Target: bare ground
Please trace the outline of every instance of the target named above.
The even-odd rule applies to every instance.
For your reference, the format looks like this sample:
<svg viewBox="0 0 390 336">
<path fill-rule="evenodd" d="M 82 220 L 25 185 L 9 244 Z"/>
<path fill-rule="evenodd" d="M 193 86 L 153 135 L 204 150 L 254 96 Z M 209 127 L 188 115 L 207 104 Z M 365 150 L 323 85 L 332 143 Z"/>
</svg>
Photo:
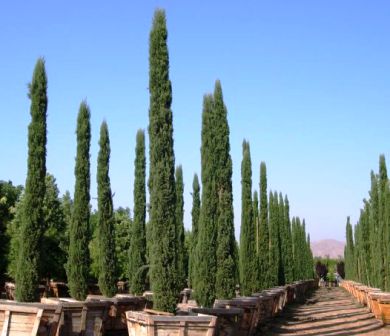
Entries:
<svg viewBox="0 0 390 336">
<path fill-rule="evenodd" d="M 390 326 L 383 326 L 382 322 L 374 318 L 373 314 L 365 307 L 361 305 L 350 295 L 343 289 L 338 287 L 332 288 L 321 288 L 314 292 L 310 298 L 306 300 L 305 304 L 296 304 L 288 306 L 280 316 L 275 318 L 260 331 L 258 335 L 295 335 L 316 336 L 329 335 L 348 336 L 352 335 L 385 336 L 390 336 Z"/>
</svg>

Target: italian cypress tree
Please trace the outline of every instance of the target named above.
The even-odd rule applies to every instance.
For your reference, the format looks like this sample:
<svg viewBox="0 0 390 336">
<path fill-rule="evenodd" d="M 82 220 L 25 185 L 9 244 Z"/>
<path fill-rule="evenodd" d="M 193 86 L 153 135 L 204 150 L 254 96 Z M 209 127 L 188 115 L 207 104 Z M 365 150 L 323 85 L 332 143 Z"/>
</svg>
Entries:
<svg viewBox="0 0 390 336">
<path fill-rule="evenodd" d="M 43 203 L 45 194 L 46 158 L 47 127 L 46 123 L 47 109 L 47 79 L 44 60 L 41 57 L 36 63 L 31 84 L 29 86 L 29 97 L 31 100 L 31 106 L 30 108 L 31 120 L 28 130 L 28 164 L 26 184 L 25 188 L 23 212 L 21 224 L 20 247 L 17 270 L 16 283 L 16 297 L 18 301 L 34 301 L 39 298 L 37 289 L 40 278 L 40 250 L 44 227 Z"/>
<path fill-rule="evenodd" d="M 268 214 L 268 206 L 267 187 L 267 183 L 266 164 L 263 162 L 261 162 L 260 169 L 260 202 L 259 225 L 259 242 L 258 263 L 259 267 L 258 272 L 259 281 L 258 286 L 259 290 L 264 289 L 270 286 L 270 242 L 269 237 Z"/>
<path fill-rule="evenodd" d="M 242 194 L 241 198 L 242 202 L 241 211 L 241 224 L 240 247 L 240 266 L 241 284 L 240 288 L 242 295 L 247 296 L 256 291 L 257 284 L 256 283 L 257 279 L 256 277 L 257 273 L 256 246 L 255 230 L 253 216 L 252 191 L 252 176 L 250 150 L 249 143 L 244 140 L 243 143 L 243 157 L 241 167 L 241 176 Z"/>
<path fill-rule="evenodd" d="M 100 138 L 99 143 L 100 149 L 98 155 L 97 178 L 98 206 L 98 219 L 99 261 L 99 274 L 98 283 L 102 294 L 108 297 L 112 297 L 116 292 L 116 271 L 115 248 L 114 218 L 112 197 L 109 174 L 110 145 L 108 128 L 107 124 L 104 120 L 100 129 Z"/>
<path fill-rule="evenodd" d="M 285 221 L 285 211 L 284 200 L 282 194 L 283 193 L 279 193 L 279 201 L 278 224 L 278 230 L 279 252 L 279 260 L 278 283 L 280 285 L 285 285 L 285 268 L 287 247 L 286 244 Z"/>
<path fill-rule="evenodd" d="M 346 232 L 346 238 L 345 257 L 344 255 L 345 261 L 345 270 L 346 278 L 349 279 L 355 279 L 355 268 L 354 247 L 352 227 L 352 226 L 350 222 L 350 217 L 347 217 Z"/>
<path fill-rule="evenodd" d="M 388 180 L 386 164 L 384 155 L 381 155 L 379 161 L 379 234 L 381 238 L 379 242 L 380 250 L 378 254 L 379 270 L 380 288 L 385 289 L 386 285 L 386 261 L 387 239 L 388 241 L 387 234 L 386 202 L 386 197 L 388 193 Z"/>
<path fill-rule="evenodd" d="M 294 282 L 293 265 L 293 261 L 292 240 L 291 227 L 289 209 L 289 201 L 287 195 L 285 195 L 284 204 L 284 226 L 285 224 L 284 232 L 285 256 L 284 260 L 285 280 L 288 284 Z"/>
<path fill-rule="evenodd" d="M 182 167 L 180 164 L 176 169 L 175 173 L 176 181 L 176 219 L 177 253 L 178 267 L 177 272 L 178 280 L 177 278 L 178 290 L 181 291 L 186 285 L 186 278 L 187 274 L 186 267 L 186 254 L 185 243 L 184 220 L 184 200 L 183 195 L 184 191 L 183 174 Z"/>
<path fill-rule="evenodd" d="M 140 295 L 146 290 L 146 276 L 145 272 L 142 272 L 142 268 L 146 263 L 146 231 L 145 227 L 146 207 L 146 187 L 145 183 L 146 177 L 145 140 L 144 130 L 138 130 L 136 137 L 135 159 L 134 164 L 135 168 L 134 189 L 134 219 L 131 232 L 129 258 L 128 276 L 130 283 L 130 289 L 133 294 Z"/>
<path fill-rule="evenodd" d="M 215 125 L 213 125 L 215 132 L 215 146 L 214 159 L 216 162 L 216 179 L 215 181 L 217 188 L 219 203 L 217 209 L 217 249 L 216 253 L 217 267 L 215 287 L 216 297 L 220 299 L 229 299 L 235 296 L 235 283 L 238 265 L 235 246 L 236 242 L 234 234 L 233 193 L 232 195 L 232 160 L 230 154 L 229 126 L 227 119 L 227 109 L 224 103 L 221 84 L 218 79 L 215 83 L 213 105 L 213 111 L 215 115 Z"/>
<path fill-rule="evenodd" d="M 173 144 L 173 119 L 171 110 L 172 92 L 171 83 L 169 77 L 169 60 L 167 42 L 168 33 L 167 33 L 165 12 L 161 10 L 156 10 L 150 35 L 149 54 L 149 83 L 150 99 L 149 118 L 150 174 L 149 178 L 150 200 L 150 220 L 152 239 L 150 262 L 150 274 L 151 286 L 154 293 L 154 305 L 155 309 L 171 312 L 176 311 L 177 282 L 177 256 L 176 221 L 175 216 L 176 206 L 174 169 L 175 171 Z"/>
<path fill-rule="evenodd" d="M 190 246 L 191 250 L 189 257 L 189 280 L 191 288 L 195 287 L 194 286 L 195 278 L 196 273 L 194 269 L 195 268 L 196 258 L 195 254 L 196 252 L 196 246 L 198 239 L 198 227 L 200 212 L 200 208 L 201 204 L 200 199 L 200 189 L 198 175 L 194 174 L 193 182 L 192 186 L 193 190 L 192 195 L 193 200 L 191 213 L 192 217 L 192 223 L 191 242 Z"/>
<path fill-rule="evenodd" d="M 211 95 L 205 95 L 203 101 L 202 124 L 202 132 L 201 161 L 202 171 L 201 175 L 202 181 L 202 201 L 199 220 L 198 235 L 195 254 L 197 261 L 194 268 L 195 274 L 195 281 L 194 286 L 196 298 L 199 305 L 208 307 L 213 304 L 215 297 L 215 275 L 217 267 L 216 261 L 217 209 L 218 204 L 215 180 L 215 173 L 216 169 L 214 160 L 215 138 L 212 133 L 212 129 L 215 124 L 215 118 L 213 114 L 213 99 Z"/>
<path fill-rule="evenodd" d="M 269 230 L 270 234 L 270 252 L 269 256 L 270 260 L 269 259 L 270 271 L 270 281 L 269 286 L 278 286 L 279 262 L 279 250 L 278 227 L 278 200 L 274 193 L 270 191 L 269 200 L 269 218 L 270 226 Z"/>
<path fill-rule="evenodd" d="M 259 250 L 259 206 L 258 193 L 256 189 L 253 193 L 253 216 L 255 231 L 255 236 L 256 242 L 255 240 L 256 248 L 256 258 L 257 258 Z M 258 261 L 255 262 L 258 264 Z"/>
<path fill-rule="evenodd" d="M 371 265 L 370 267 L 371 271 L 369 274 L 370 276 L 370 282 L 373 287 L 378 287 L 380 282 L 378 278 L 379 270 L 379 262 L 378 262 L 380 254 L 380 237 L 378 225 L 379 212 L 378 185 L 378 180 L 376 176 L 372 170 L 371 173 L 371 181 L 370 200 L 370 204 L 369 225 L 370 254 L 372 257 L 370 261 Z"/>
<path fill-rule="evenodd" d="M 89 228 L 90 212 L 89 202 L 90 200 L 90 144 L 91 138 L 90 113 L 88 105 L 83 101 L 80 106 L 77 123 L 77 149 L 75 171 L 75 186 L 72 223 L 71 224 L 69 238 L 69 250 L 67 266 L 67 272 L 68 284 L 71 296 L 78 300 L 84 300 L 88 292 L 87 283 L 89 272 L 90 259 L 88 246 L 90 238 Z"/>
</svg>

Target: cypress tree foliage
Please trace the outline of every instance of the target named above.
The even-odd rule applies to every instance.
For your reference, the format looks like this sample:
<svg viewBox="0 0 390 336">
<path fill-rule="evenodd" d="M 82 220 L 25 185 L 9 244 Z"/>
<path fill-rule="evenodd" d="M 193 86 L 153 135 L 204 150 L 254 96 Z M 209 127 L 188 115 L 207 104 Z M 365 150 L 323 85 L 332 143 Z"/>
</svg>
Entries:
<svg viewBox="0 0 390 336">
<path fill-rule="evenodd" d="M 178 278 L 177 280 L 178 290 L 181 291 L 186 285 L 187 272 L 186 267 L 186 255 L 185 242 L 184 219 L 184 200 L 183 195 L 184 191 L 183 174 L 182 166 L 180 164 L 176 169 L 175 175 L 176 179 L 176 226 L 177 248 L 177 257 L 178 263 L 177 274 Z"/>
<path fill-rule="evenodd" d="M 171 312 L 176 310 L 177 282 L 177 253 L 176 224 L 175 213 L 176 209 L 174 172 L 173 129 L 171 105 L 172 97 L 172 90 L 169 75 L 169 60 L 167 42 L 168 32 L 167 34 L 165 11 L 156 9 L 154 16 L 149 42 L 149 83 L 150 97 L 149 120 L 149 134 L 150 174 L 149 179 L 150 201 L 150 219 L 152 242 L 150 259 L 150 274 L 151 286 L 154 293 L 154 305 L 155 309 Z"/>
<path fill-rule="evenodd" d="M 278 225 L 278 200 L 277 196 L 271 191 L 269 197 L 269 219 L 270 225 L 269 229 L 270 235 L 270 251 L 269 258 L 270 279 L 269 286 L 278 286 L 279 266 L 279 248 Z"/>
<path fill-rule="evenodd" d="M 385 289 L 387 284 L 386 273 L 387 262 L 386 258 L 387 250 L 387 240 L 388 242 L 387 233 L 387 227 L 386 208 L 388 189 L 388 180 L 386 164 L 384 155 L 380 155 L 379 162 L 379 229 L 380 240 L 379 242 L 380 250 L 378 254 L 379 270 L 379 277 L 380 281 L 379 284 L 380 288 Z"/>
<path fill-rule="evenodd" d="M 146 290 L 146 280 L 144 272 L 139 271 L 146 263 L 146 230 L 145 226 L 146 210 L 146 168 L 145 145 L 145 135 L 143 130 L 138 130 L 136 137 L 135 159 L 134 164 L 135 168 L 134 189 L 134 219 L 131 232 L 129 258 L 128 276 L 130 283 L 130 289 L 133 294 L 140 295 Z"/>
<path fill-rule="evenodd" d="M 31 120 L 28 130 L 28 164 L 26 184 L 25 188 L 23 212 L 21 224 L 20 249 L 17 269 L 16 284 L 16 297 L 18 301 L 34 301 L 39 298 L 37 289 L 40 278 L 40 250 L 44 226 L 43 203 L 45 192 L 46 160 L 47 124 L 46 126 L 47 106 L 47 79 L 44 60 L 41 57 L 36 63 L 31 84 L 29 86 L 29 97 L 31 100 L 31 106 L 30 108 Z"/>
<path fill-rule="evenodd" d="M 98 206 L 98 227 L 99 249 L 99 274 L 98 283 L 102 294 L 108 297 L 112 297 L 116 292 L 116 271 L 115 248 L 114 217 L 112 195 L 109 174 L 110 146 L 109 135 L 107 123 L 103 120 L 100 130 L 100 138 L 99 142 L 100 148 L 98 155 L 97 178 Z"/>
<path fill-rule="evenodd" d="M 285 282 L 288 284 L 294 282 L 293 265 L 293 259 L 292 238 L 291 227 L 289 209 L 289 201 L 287 195 L 285 195 L 284 204 L 284 241 L 285 247 L 284 262 L 285 278 Z"/>
<path fill-rule="evenodd" d="M 117 273 L 116 278 L 119 280 L 124 280 L 128 279 L 129 257 L 131 235 L 131 231 L 133 226 L 131 217 L 130 216 L 130 210 L 131 209 L 127 208 L 120 207 L 114 211 L 114 221 L 115 243 L 115 249 L 116 267 Z M 131 288 L 131 283 L 129 280 L 129 285 Z"/>
<path fill-rule="evenodd" d="M 240 288 L 242 295 L 247 296 L 256 291 L 257 285 L 257 271 L 255 226 L 254 225 L 253 214 L 252 191 L 252 176 L 250 150 L 249 143 L 244 140 L 243 143 L 243 157 L 241 167 L 242 202 L 241 213 L 241 224 L 240 247 L 240 266 L 241 284 Z"/>
<path fill-rule="evenodd" d="M 347 217 L 346 232 L 346 243 L 344 256 L 346 269 L 345 267 L 345 271 L 346 277 L 348 279 L 355 279 L 355 267 L 354 248 L 354 244 L 353 237 L 352 226 L 350 222 L 350 217 Z"/>
<path fill-rule="evenodd" d="M 259 206 L 258 193 L 256 189 L 253 193 L 253 217 L 255 229 L 256 249 L 256 253 L 258 257 L 259 249 Z M 257 262 L 256 262 L 257 264 L 259 263 Z M 258 279 L 258 274 L 257 277 Z"/>
<path fill-rule="evenodd" d="M 192 195 L 193 200 L 191 213 L 192 217 L 192 224 L 191 241 L 190 248 L 191 250 L 189 256 L 189 282 L 192 289 L 194 287 L 195 279 L 196 272 L 195 271 L 196 255 L 195 257 L 196 250 L 196 246 L 198 239 L 198 227 L 200 212 L 200 208 L 201 204 L 200 199 L 200 188 L 198 176 L 197 174 L 194 174 L 193 182 L 192 186 L 193 190 Z"/>
<path fill-rule="evenodd" d="M 216 260 L 217 210 L 217 193 L 215 179 L 215 172 L 216 170 L 214 157 L 215 141 L 212 132 L 213 125 L 215 125 L 215 117 L 213 114 L 213 97 L 210 95 L 205 95 L 203 101 L 202 124 L 202 129 L 201 162 L 202 170 L 201 174 L 202 182 L 202 202 L 199 219 L 198 236 L 195 253 L 197 260 L 195 268 L 195 280 L 194 287 L 197 301 L 200 306 L 210 307 L 213 303 L 215 298 L 215 275 L 217 268 Z"/>
<path fill-rule="evenodd" d="M 269 237 L 268 214 L 268 208 L 267 185 L 267 181 L 266 164 L 263 162 L 261 162 L 260 167 L 260 202 L 259 225 L 259 242 L 258 263 L 259 267 L 258 272 L 258 276 L 259 280 L 258 285 L 259 290 L 267 288 L 271 285 L 270 274 L 270 241 Z"/>
<path fill-rule="evenodd" d="M 232 160 L 230 154 L 229 127 L 227 119 L 227 109 L 224 103 L 221 84 L 218 79 L 215 83 L 213 105 L 213 111 L 215 115 L 215 125 L 213 125 L 215 130 L 215 146 L 214 159 L 216 162 L 216 182 L 219 203 L 217 209 L 217 249 L 216 253 L 217 267 L 215 287 L 216 296 L 220 299 L 229 299 L 235 296 L 235 281 L 238 267 L 237 262 L 237 258 L 235 245 L 233 204 L 232 183 Z"/>
<path fill-rule="evenodd" d="M 75 171 L 75 186 L 72 223 L 71 224 L 69 238 L 69 252 L 67 266 L 67 272 L 68 284 L 71 296 L 78 300 L 84 300 L 88 292 L 87 283 L 89 272 L 89 267 L 90 261 L 88 244 L 90 239 L 89 227 L 90 215 L 90 209 L 89 205 L 90 197 L 90 144 L 91 138 L 90 115 L 90 111 L 86 102 L 82 102 L 79 110 L 77 122 L 77 149 Z"/>
<path fill-rule="evenodd" d="M 371 180 L 370 201 L 369 227 L 370 254 L 372 256 L 370 264 L 372 265 L 370 267 L 371 271 L 369 272 L 370 278 L 370 282 L 373 287 L 379 287 L 380 283 L 380 279 L 378 279 L 379 269 L 379 263 L 378 261 L 380 257 L 380 240 L 381 238 L 379 232 L 379 205 L 378 184 L 378 180 L 376 176 L 372 170 L 371 172 Z"/>
<path fill-rule="evenodd" d="M 279 201 L 278 224 L 278 229 L 279 251 L 279 260 L 278 283 L 280 285 L 285 285 L 285 274 L 286 258 L 287 248 L 286 243 L 285 220 L 285 211 L 284 200 L 282 194 L 283 193 L 279 193 Z"/>
</svg>

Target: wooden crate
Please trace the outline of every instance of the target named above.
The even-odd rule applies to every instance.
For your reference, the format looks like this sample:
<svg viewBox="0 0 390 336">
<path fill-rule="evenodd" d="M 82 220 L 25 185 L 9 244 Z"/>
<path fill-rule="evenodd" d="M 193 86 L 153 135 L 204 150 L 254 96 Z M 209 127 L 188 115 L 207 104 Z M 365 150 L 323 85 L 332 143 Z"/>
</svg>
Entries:
<svg viewBox="0 0 390 336">
<path fill-rule="evenodd" d="M 77 336 L 81 335 L 86 336 L 99 336 L 103 334 L 105 323 L 107 319 L 110 303 L 103 301 L 98 301 L 85 302 L 64 298 L 55 299 L 52 298 L 48 299 L 42 299 L 42 302 L 54 304 L 61 304 L 63 311 L 60 321 L 59 331 L 58 336 Z"/>
<path fill-rule="evenodd" d="M 31 335 L 33 336 L 38 335 L 38 331 L 43 313 L 42 309 L 36 307 L 24 305 L 20 305 L 18 306 L 10 304 L 0 304 L 0 328 L 2 336 L 14 336 Z"/>
<path fill-rule="evenodd" d="M 128 333 L 127 329 L 126 314 L 125 316 L 126 311 L 143 311 L 146 307 L 146 301 L 145 297 L 140 296 L 122 295 L 118 295 L 113 298 L 107 298 L 103 296 L 92 295 L 88 295 L 87 301 L 100 301 L 107 302 L 109 306 L 108 315 L 104 327 L 104 332 L 105 336 L 115 335 L 116 336 L 127 335 Z"/>
<path fill-rule="evenodd" d="M 384 296 L 380 297 L 379 296 L 378 301 L 381 318 L 384 324 L 390 324 L 390 297 L 382 297 Z"/>
<path fill-rule="evenodd" d="M 216 336 L 216 331 L 217 317 L 205 315 L 203 316 L 165 316 L 150 314 L 146 312 L 137 312 L 127 311 L 126 316 L 129 336 L 199 336 Z"/>
<path fill-rule="evenodd" d="M 44 310 L 41 317 L 37 335 L 40 336 L 44 336 L 46 335 L 53 336 L 57 334 L 59 328 L 59 324 L 62 312 L 62 305 L 50 305 L 38 303 L 21 303 L 13 301 L 6 301 L 0 300 L 0 305 L 6 305 L 15 307 L 15 309 L 26 307 L 33 307 Z"/>
<path fill-rule="evenodd" d="M 190 315 L 194 314 L 211 315 L 217 317 L 216 334 L 218 336 L 233 336 L 237 335 L 239 326 L 241 322 L 243 315 L 243 310 L 239 308 L 191 308 L 189 311 Z"/>
</svg>

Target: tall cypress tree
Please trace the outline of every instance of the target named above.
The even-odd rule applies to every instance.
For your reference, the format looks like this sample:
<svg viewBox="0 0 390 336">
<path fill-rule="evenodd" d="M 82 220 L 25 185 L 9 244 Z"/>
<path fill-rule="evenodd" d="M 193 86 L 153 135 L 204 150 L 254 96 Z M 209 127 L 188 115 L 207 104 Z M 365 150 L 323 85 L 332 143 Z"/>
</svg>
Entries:
<svg viewBox="0 0 390 336">
<path fill-rule="evenodd" d="M 378 180 L 376 175 L 371 170 L 371 180 L 370 201 L 371 209 L 369 218 L 370 234 L 370 252 L 372 257 L 371 260 L 371 267 L 370 279 L 372 286 L 376 287 L 380 286 L 378 277 L 379 271 L 379 262 L 378 262 L 380 254 L 380 235 L 378 231 L 379 229 L 378 225 L 379 221 L 379 207 L 378 184 Z"/>
<path fill-rule="evenodd" d="M 269 229 L 270 235 L 270 252 L 269 257 L 270 279 L 269 286 L 278 286 L 279 264 L 279 251 L 278 228 L 278 200 L 274 193 L 271 190 L 269 197 L 269 219 L 270 225 Z"/>
<path fill-rule="evenodd" d="M 286 258 L 287 248 L 286 244 L 285 221 L 285 211 L 284 200 L 282 194 L 283 193 L 279 193 L 279 202 L 278 206 L 279 210 L 278 215 L 278 231 L 279 253 L 279 260 L 278 283 L 280 285 L 285 285 L 285 274 Z"/>
<path fill-rule="evenodd" d="M 286 247 L 285 252 L 284 261 L 285 279 L 286 283 L 291 283 L 294 281 L 293 268 L 293 261 L 292 242 L 292 238 L 290 218 L 289 209 L 289 201 L 287 195 L 285 195 L 284 204 L 284 227 L 285 225 L 284 232 L 285 236 L 284 241 Z"/>
<path fill-rule="evenodd" d="M 83 101 L 80 106 L 77 122 L 77 149 L 75 171 L 75 186 L 72 223 L 71 224 L 69 238 L 69 252 L 67 266 L 67 272 L 68 284 L 71 296 L 78 300 L 84 300 L 88 292 L 87 283 L 89 271 L 89 265 L 90 261 L 88 244 L 90 239 L 89 227 L 90 215 L 90 209 L 89 205 L 90 199 L 90 144 L 91 138 L 90 113 L 88 105 Z"/>
<path fill-rule="evenodd" d="M 240 288 L 242 295 L 247 296 L 256 291 L 257 284 L 256 283 L 257 280 L 256 275 L 257 275 L 256 244 L 255 230 L 253 216 L 252 191 L 252 176 L 250 150 L 249 143 L 244 140 L 243 143 L 243 157 L 241 167 L 241 177 L 242 193 L 241 198 L 242 202 L 241 211 L 241 224 L 240 247 L 240 266 L 241 284 Z"/>
<path fill-rule="evenodd" d="M 268 214 L 268 206 L 267 185 L 267 181 L 266 164 L 263 162 L 261 162 L 260 169 L 260 202 L 259 225 L 259 243 L 258 262 L 259 268 L 258 273 L 259 281 L 258 285 L 259 289 L 264 289 L 270 286 L 270 241 L 269 237 Z"/>
<path fill-rule="evenodd" d="M 256 254 L 256 258 L 257 258 L 259 250 L 259 206 L 258 193 L 256 189 L 253 193 L 253 216 L 255 231 L 255 236 Z M 258 264 L 258 261 L 255 262 Z"/>
<path fill-rule="evenodd" d="M 346 232 L 346 239 L 345 254 L 344 259 L 345 257 L 345 265 L 346 269 L 345 270 L 346 278 L 349 279 L 355 279 L 355 267 L 354 248 L 354 244 L 353 237 L 352 226 L 350 222 L 350 217 L 347 217 Z"/>
<path fill-rule="evenodd" d="M 217 249 L 216 253 L 217 267 L 215 287 L 216 297 L 220 299 L 229 299 L 235 296 L 235 285 L 237 270 L 236 242 L 234 232 L 233 196 L 232 189 L 232 160 L 230 154 L 230 142 L 229 138 L 230 134 L 227 116 L 227 109 L 224 103 L 221 84 L 218 79 L 215 83 L 213 105 L 213 109 L 215 116 L 215 125 L 212 126 L 215 131 L 215 146 L 214 159 L 216 162 L 216 177 L 215 181 L 218 195 L 217 220 Z"/>
<path fill-rule="evenodd" d="M 174 312 L 176 308 L 177 284 L 177 253 L 176 224 L 175 213 L 176 207 L 174 169 L 175 169 L 173 143 L 173 120 L 171 108 L 172 94 L 171 83 L 169 77 L 169 60 L 167 42 L 168 33 L 166 26 L 166 19 L 164 10 L 156 10 L 150 35 L 149 54 L 149 80 L 150 102 L 149 114 L 150 172 L 149 180 L 150 198 L 150 221 L 152 238 L 150 275 L 151 285 L 154 295 L 154 308 L 165 311 Z"/>
<path fill-rule="evenodd" d="M 114 220 L 112 194 L 111 191 L 109 173 L 110 145 L 107 122 L 103 121 L 100 130 L 100 138 L 99 143 L 100 149 L 98 155 L 97 178 L 98 206 L 98 229 L 99 251 L 99 274 L 98 283 L 100 289 L 104 296 L 112 297 L 116 291 L 116 271 L 115 248 Z"/>
<path fill-rule="evenodd" d="M 46 123 L 47 109 L 47 79 L 44 60 L 41 57 L 36 63 L 31 84 L 29 86 L 29 97 L 31 100 L 31 106 L 30 108 L 31 120 L 28 130 L 28 164 L 21 229 L 20 244 L 16 281 L 16 297 L 18 301 L 33 301 L 38 299 L 38 294 L 37 289 L 40 278 L 40 253 L 41 243 L 44 227 L 43 203 L 45 194 L 46 158 L 47 127 Z"/>
<path fill-rule="evenodd" d="M 138 130 L 136 137 L 135 159 L 134 164 L 135 168 L 134 189 L 133 193 L 134 197 L 134 219 L 130 237 L 131 241 L 130 243 L 128 275 L 130 282 L 130 289 L 133 294 L 140 295 L 146 290 L 146 274 L 142 271 L 142 267 L 146 264 L 146 231 L 145 227 L 146 205 L 146 184 L 145 186 L 146 172 L 145 143 L 145 136 L 143 130 Z"/>
<path fill-rule="evenodd" d="M 215 118 L 213 114 L 213 97 L 210 95 L 205 95 L 203 101 L 201 145 L 201 165 L 202 169 L 201 173 L 202 183 L 202 201 L 199 220 L 198 235 L 195 254 L 197 260 L 194 268 L 195 274 L 195 281 L 194 286 L 196 298 L 199 305 L 207 307 L 213 304 L 215 297 L 215 275 L 217 267 L 216 261 L 217 209 L 218 204 L 215 177 L 216 170 L 214 156 L 215 142 L 215 138 L 212 133 L 212 129 L 215 124 Z"/>
<path fill-rule="evenodd" d="M 187 275 L 186 266 L 186 252 L 185 245 L 184 222 L 184 200 L 183 195 L 184 191 L 183 174 L 182 166 L 180 164 L 176 169 L 175 173 L 176 181 L 176 225 L 177 247 L 177 256 L 178 264 L 177 275 L 178 277 L 177 282 L 179 291 L 183 289 L 186 285 L 186 279 Z"/>
<path fill-rule="evenodd" d="M 384 155 L 381 155 L 379 161 L 379 229 L 380 240 L 379 242 L 380 250 L 378 254 L 379 270 L 379 277 L 380 281 L 379 286 L 384 289 L 386 288 L 386 266 L 387 259 L 386 261 L 387 240 L 388 242 L 387 233 L 387 228 L 386 207 L 387 202 L 386 197 L 388 193 L 388 180 L 386 164 Z"/>
<path fill-rule="evenodd" d="M 194 269 L 195 268 L 196 258 L 195 254 L 196 252 L 196 246 L 198 239 L 198 231 L 201 201 L 200 203 L 200 189 L 198 175 L 194 174 L 193 182 L 192 186 L 193 190 L 192 195 L 193 200 L 191 213 L 192 219 L 191 245 L 191 251 L 189 257 L 189 280 L 191 288 L 195 288 L 194 287 L 196 272 Z"/>
</svg>

